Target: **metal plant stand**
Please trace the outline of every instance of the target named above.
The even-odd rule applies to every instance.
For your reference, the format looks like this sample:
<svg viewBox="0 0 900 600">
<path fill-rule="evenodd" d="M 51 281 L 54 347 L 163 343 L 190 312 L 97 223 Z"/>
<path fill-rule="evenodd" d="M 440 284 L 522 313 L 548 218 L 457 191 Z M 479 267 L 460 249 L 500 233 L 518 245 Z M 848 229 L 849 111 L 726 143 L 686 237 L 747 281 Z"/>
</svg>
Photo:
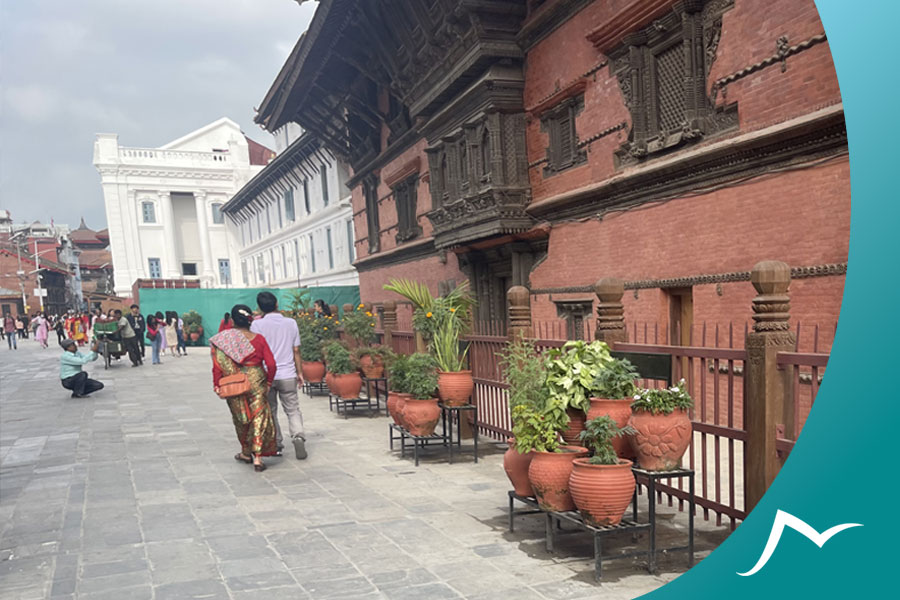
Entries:
<svg viewBox="0 0 900 600">
<path fill-rule="evenodd" d="M 388 381 L 387 377 L 373 378 L 362 377 L 363 388 L 366 392 L 367 397 L 372 395 L 374 389 L 374 398 L 375 402 L 380 408 L 383 402 L 384 414 L 388 416 L 387 400 L 388 396 Z"/>
<path fill-rule="evenodd" d="M 688 551 L 688 568 L 694 565 L 694 532 L 695 496 L 695 474 L 693 470 L 681 468 L 670 471 L 648 471 L 634 466 L 632 470 L 635 476 L 637 485 L 647 485 L 648 493 L 648 517 L 650 529 L 650 535 L 649 572 L 656 574 L 656 556 L 658 551 L 656 545 L 656 481 L 663 479 L 687 477 L 689 482 L 688 502 L 689 506 L 688 517 L 688 545 L 684 546 L 665 548 L 660 551 L 664 553 L 680 551 Z M 636 485 L 632 505 L 633 520 L 637 522 L 638 516 L 637 501 L 638 497 Z"/>
<path fill-rule="evenodd" d="M 478 414 L 477 407 L 471 404 L 455 407 L 448 407 L 441 404 L 441 433 L 436 432 L 428 436 L 417 436 L 412 434 L 406 429 L 394 423 L 389 423 L 389 438 L 391 450 L 394 450 L 394 441 L 400 441 L 401 457 L 405 457 L 407 446 L 411 443 L 415 462 L 415 466 L 419 466 L 419 450 L 431 446 L 441 446 L 447 449 L 448 461 L 452 465 L 454 445 L 461 453 L 462 449 L 461 438 L 461 429 L 459 425 L 459 420 L 463 411 L 473 411 L 473 446 L 474 462 L 478 463 Z M 453 433 L 454 425 L 456 425 L 456 433 L 455 440 Z"/>
<path fill-rule="evenodd" d="M 304 380 L 303 388 L 303 392 L 309 396 L 319 396 L 330 395 L 330 392 L 324 380 L 320 382 L 310 382 Z"/>
</svg>

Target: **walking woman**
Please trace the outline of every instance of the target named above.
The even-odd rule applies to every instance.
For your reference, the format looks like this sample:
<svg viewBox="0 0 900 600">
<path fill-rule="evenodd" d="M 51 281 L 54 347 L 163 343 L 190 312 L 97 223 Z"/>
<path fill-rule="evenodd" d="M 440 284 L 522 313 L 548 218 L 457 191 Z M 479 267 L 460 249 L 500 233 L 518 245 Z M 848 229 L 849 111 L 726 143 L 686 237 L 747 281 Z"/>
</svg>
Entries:
<svg viewBox="0 0 900 600">
<path fill-rule="evenodd" d="M 177 314 L 171 311 L 166 311 L 166 317 L 165 338 L 166 348 L 170 350 L 173 357 L 181 355 L 180 350 L 178 347 L 177 322 L 178 319 Z"/>
<path fill-rule="evenodd" d="M 225 330 L 232 329 L 233 325 L 231 320 L 231 316 L 229 313 L 225 313 L 223 318 L 220 323 L 219 327 L 218 332 L 221 332 Z"/>
<path fill-rule="evenodd" d="M 35 320 L 37 324 L 35 332 L 35 338 L 44 349 L 48 348 L 47 340 L 49 331 L 49 322 L 46 313 L 38 314 Z"/>
<path fill-rule="evenodd" d="M 234 328 L 220 332 L 209 338 L 213 364 L 213 380 L 215 392 L 219 393 L 219 382 L 222 377 L 243 372 L 249 381 L 250 391 L 244 395 L 227 398 L 227 403 L 231 411 L 237 436 L 241 446 L 241 452 L 235 455 L 235 460 L 253 465 L 258 473 L 267 469 L 260 457 L 277 455 L 276 432 L 269 406 L 267 395 L 276 373 L 276 364 L 272 353 L 264 337 L 251 332 L 252 312 L 248 305 L 234 305 L 231 315 Z"/>
<path fill-rule="evenodd" d="M 152 365 L 161 364 L 160 357 L 160 350 L 163 339 L 163 333 L 160 329 L 159 322 L 154 314 L 147 317 L 146 322 L 147 329 L 146 332 L 147 337 L 151 344 L 152 354 Z"/>
</svg>

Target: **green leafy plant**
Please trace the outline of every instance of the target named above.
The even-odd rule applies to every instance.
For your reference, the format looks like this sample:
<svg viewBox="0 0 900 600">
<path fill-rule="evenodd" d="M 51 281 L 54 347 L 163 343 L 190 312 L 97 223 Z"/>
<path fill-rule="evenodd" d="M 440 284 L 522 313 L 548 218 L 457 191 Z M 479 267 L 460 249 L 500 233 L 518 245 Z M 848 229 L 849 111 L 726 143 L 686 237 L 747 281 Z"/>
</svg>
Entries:
<svg viewBox="0 0 900 600">
<path fill-rule="evenodd" d="M 603 415 L 587 421 L 584 429 L 580 434 L 580 439 L 585 446 L 592 450 L 593 454 L 589 461 L 591 464 L 612 465 L 618 464 L 619 460 L 611 441 L 617 436 L 634 434 L 635 430 L 630 426 L 619 428 L 613 419 L 608 415 Z"/>
<path fill-rule="evenodd" d="M 512 409 L 520 405 L 536 408 L 542 405 L 547 397 L 546 382 L 547 372 L 543 357 L 539 353 L 532 342 L 518 335 L 515 340 L 507 344 L 506 349 L 499 353 L 504 377 L 509 386 L 509 404 Z"/>
<path fill-rule="evenodd" d="M 389 348 L 385 346 L 376 344 L 372 346 L 364 346 L 354 349 L 352 353 L 355 360 L 359 361 L 366 356 L 370 356 L 374 359 L 381 359 L 382 363 L 387 365 L 394 360 L 394 352 Z"/>
<path fill-rule="evenodd" d="M 639 375 L 633 364 L 626 359 L 613 359 L 600 370 L 592 385 L 593 396 L 608 399 L 623 399 L 633 397 L 637 390 L 635 382 Z"/>
<path fill-rule="evenodd" d="M 310 307 L 311 303 L 312 293 L 310 289 L 306 288 L 298 288 L 288 293 L 289 301 L 289 307 L 292 314 L 295 314 L 304 311 Z"/>
<path fill-rule="evenodd" d="M 371 343 L 375 337 L 375 331 L 376 319 L 372 312 L 358 306 L 353 311 L 345 312 L 340 322 L 342 325 L 345 333 L 359 345 L 365 345 Z"/>
<path fill-rule="evenodd" d="M 426 285 L 406 279 L 391 279 L 388 284 L 383 285 L 384 290 L 395 292 L 408 300 L 418 309 L 430 310 L 435 299 Z M 469 280 L 464 280 L 443 298 L 458 311 L 469 314 L 475 303 L 474 299 L 469 292 Z"/>
<path fill-rule="evenodd" d="M 300 312 L 293 316 L 297 324 L 301 339 L 310 337 L 316 340 L 317 343 L 326 340 L 337 338 L 339 320 L 332 317 L 325 317 L 317 318 L 306 312 Z"/>
<path fill-rule="evenodd" d="M 187 328 L 189 332 L 191 331 L 190 327 L 194 325 L 198 327 L 202 327 L 202 316 L 195 310 L 190 310 L 182 315 L 182 320 L 184 324 L 185 328 Z"/>
<path fill-rule="evenodd" d="M 417 399 L 427 399 L 434 398 L 438 383 L 437 369 L 437 365 L 434 359 L 430 354 L 422 353 L 416 353 L 408 357 L 406 365 L 407 369 L 405 380 L 406 393 L 410 394 Z"/>
<path fill-rule="evenodd" d="M 641 389 L 633 397 L 631 407 L 633 411 L 643 411 L 655 414 L 671 414 L 675 409 L 690 410 L 694 404 L 693 400 L 685 388 L 685 380 L 681 379 L 677 384 L 669 388 L 655 389 Z"/>
<path fill-rule="evenodd" d="M 321 349 L 320 342 L 310 335 L 306 336 L 301 335 L 300 344 L 300 352 L 302 360 L 308 362 L 321 362 L 323 359 L 323 354 Z"/>
<path fill-rule="evenodd" d="M 388 374 L 388 380 L 390 389 L 397 393 L 409 393 L 407 382 L 409 371 L 409 355 L 393 355 L 390 359 L 386 361 L 386 370 Z"/>
<path fill-rule="evenodd" d="M 553 348 L 546 353 L 545 364 L 547 372 L 547 381 L 548 402 L 558 405 L 564 410 L 570 408 L 585 411 L 589 408 L 589 399 L 594 388 L 594 382 L 600 373 L 612 360 L 607 343 L 602 342 L 568 341 L 560 348 Z"/>
<path fill-rule="evenodd" d="M 560 443 L 558 430 L 564 427 L 568 419 L 563 412 L 564 422 L 561 422 L 559 418 L 554 418 L 531 406 L 524 404 L 520 404 L 512 408 L 511 414 L 513 423 L 512 432 L 515 439 L 515 446 L 518 453 L 523 454 L 533 451 L 548 452 L 556 452 L 560 450 Z"/>
<path fill-rule="evenodd" d="M 335 340 L 323 346 L 323 351 L 328 369 L 332 373 L 336 375 L 347 374 L 354 372 L 358 366 L 353 359 L 349 350 L 345 345 L 340 342 Z"/>
</svg>

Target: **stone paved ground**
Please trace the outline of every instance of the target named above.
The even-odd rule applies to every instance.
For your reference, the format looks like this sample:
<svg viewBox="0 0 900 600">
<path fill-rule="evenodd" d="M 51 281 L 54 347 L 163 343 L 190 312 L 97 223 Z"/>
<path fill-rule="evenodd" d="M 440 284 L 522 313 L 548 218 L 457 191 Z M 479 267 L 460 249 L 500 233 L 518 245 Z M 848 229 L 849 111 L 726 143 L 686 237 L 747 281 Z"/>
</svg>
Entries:
<svg viewBox="0 0 900 600">
<path fill-rule="evenodd" d="M 132 369 L 123 361 L 105 372 L 98 361 L 89 369 L 108 386 L 89 399 L 73 399 L 58 385 L 58 348 L 42 351 L 29 339 L 16 352 L 0 350 L 0 598 L 168 599 L 343 598 L 497 598 L 515 594 L 516 599 L 629 598 L 654 589 L 685 570 L 682 554 L 662 558 L 662 575 L 650 577 L 636 560 L 607 561 L 602 585 L 592 582 L 591 538 L 581 535 L 566 536 L 553 556 L 544 551 L 540 516 L 520 516 L 515 534 L 506 531 L 506 493 L 509 486 L 502 469 L 502 447 L 486 443 L 477 466 L 468 459 L 451 465 L 433 458 L 418 467 L 388 450 L 386 417 L 341 419 L 328 412 L 326 398 L 302 399 L 309 437 L 309 460 L 269 459 L 269 469 L 261 475 L 232 459 L 238 448 L 229 413 L 212 391 L 208 354 L 199 347 L 182 359 L 166 358 L 163 365 Z M 664 507 L 662 543 L 684 541 L 685 517 Z M 725 537 L 727 532 L 698 520 L 700 558 Z M 631 543 L 626 539 L 609 546 L 613 552 Z"/>
</svg>

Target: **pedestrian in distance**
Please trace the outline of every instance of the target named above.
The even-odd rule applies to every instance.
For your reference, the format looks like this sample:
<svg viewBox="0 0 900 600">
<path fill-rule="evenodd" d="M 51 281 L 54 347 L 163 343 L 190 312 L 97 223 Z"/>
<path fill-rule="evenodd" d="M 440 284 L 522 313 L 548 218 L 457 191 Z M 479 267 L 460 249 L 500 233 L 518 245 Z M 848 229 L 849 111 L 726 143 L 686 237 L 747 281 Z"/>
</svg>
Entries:
<svg viewBox="0 0 900 600">
<path fill-rule="evenodd" d="M 327 305 L 323 299 L 317 299 L 314 303 L 315 317 L 319 318 L 331 316 L 331 308 Z"/>
<path fill-rule="evenodd" d="M 132 363 L 132 367 L 137 367 L 141 365 L 142 361 L 138 347 L 138 339 L 134 330 L 131 326 L 128 320 L 124 316 L 121 310 L 116 309 L 114 313 L 114 317 L 117 321 L 118 333 L 121 338 L 124 347 Z"/>
<path fill-rule="evenodd" d="M 172 357 L 176 356 L 180 357 L 181 353 L 179 348 L 177 330 L 177 324 L 178 318 L 176 313 L 172 311 L 166 311 L 165 318 L 166 316 L 165 338 L 166 348 L 170 350 Z"/>
<path fill-rule="evenodd" d="M 152 353 L 152 364 L 154 365 L 161 364 L 160 357 L 160 351 L 162 343 L 163 332 L 159 326 L 159 322 L 156 317 L 157 316 L 151 314 L 146 321 L 146 335 L 148 340 L 150 341 Z"/>
<path fill-rule="evenodd" d="M 25 339 L 25 327 L 22 315 L 20 315 L 16 317 L 15 324 L 15 328 L 19 339 Z"/>
<path fill-rule="evenodd" d="M 303 383 L 302 378 L 299 329 L 295 320 L 285 317 L 278 311 L 277 298 L 270 292 L 264 291 L 257 294 L 257 302 L 263 317 L 253 322 L 250 328 L 252 332 L 262 335 L 270 347 L 276 363 L 276 373 L 268 395 L 268 400 L 276 430 L 277 445 L 279 453 L 283 451 L 283 437 L 278 417 L 278 401 L 280 396 L 281 404 L 288 419 L 289 431 L 296 458 L 305 459 L 307 455 L 302 414 L 299 406 L 298 389 Z"/>
<path fill-rule="evenodd" d="M 230 314 L 226 312 L 223 318 L 220 322 L 218 332 L 221 332 L 225 330 L 233 328 L 233 323 L 232 323 Z"/>
<path fill-rule="evenodd" d="M 157 311 L 155 314 L 157 329 L 158 327 L 161 338 L 160 341 L 160 354 L 165 356 L 165 351 L 167 346 L 166 339 L 166 319 L 161 311 Z"/>
<path fill-rule="evenodd" d="M 65 340 L 65 327 L 64 318 L 57 314 L 54 318 L 53 328 L 56 333 L 60 344 Z"/>
<path fill-rule="evenodd" d="M 10 313 L 6 313 L 4 316 L 4 334 L 6 337 L 8 344 L 10 350 L 17 350 L 17 342 L 16 335 L 17 337 L 16 324 Z"/>
<path fill-rule="evenodd" d="M 82 370 L 84 364 L 98 359 L 98 343 L 96 339 L 91 345 L 89 354 L 79 353 L 77 344 L 74 340 L 68 339 L 62 342 L 63 353 L 60 359 L 60 376 L 62 387 L 72 391 L 71 397 L 76 398 L 88 397 L 91 393 L 103 389 L 104 383 L 88 378 L 87 373 Z"/>
<path fill-rule="evenodd" d="M 253 465 L 257 472 L 265 471 L 266 467 L 260 457 L 276 455 L 276 432 L 268 400 L 268 393 L 276 374 L 276 362 L 264 337 L 251 331 L 252 311 L 248 306 L 238 304 L 233 307 L 231 314 L 234 328 L 220 332 L 210 338 L 214 391 L 226 400 L 232 415 L 236 433 L 241 446 L 241 452 L 235 455 L 235 460 Z M 225 387 L 219 387 L 225 377 L 232 381 Z M 234 385 L 238 390 L 229 390 Z"/>
<path fill-rule="evenodd" d="M 137 343 L 142 359 L 145 357 L 145 348 L 144 339 L 146 328 L 146 324 L 144 316 L 140 312 L 139 304 L 132 304 L 130 308 L 130 313 L 125 316 L 134 331 L 137 339 Z"/>
<path fill-rule="evenodd" d="M 184 323 L 182 318 L 175 312 L 173 311 L 176 321 L 177 347 L 180 353 L 185 356 L 187 355 L 186 346 L 184 327 Z"/>
<path fill-rule="evenodd" d="M 49 322 L 46 313 L 36 315 L 34 322 L 36 323 L 35 332 L 35 338 L 40 344 L 42 348 L 47 349 L 48 345 L 47 341 L 49 330 Z"/>
</svg>

